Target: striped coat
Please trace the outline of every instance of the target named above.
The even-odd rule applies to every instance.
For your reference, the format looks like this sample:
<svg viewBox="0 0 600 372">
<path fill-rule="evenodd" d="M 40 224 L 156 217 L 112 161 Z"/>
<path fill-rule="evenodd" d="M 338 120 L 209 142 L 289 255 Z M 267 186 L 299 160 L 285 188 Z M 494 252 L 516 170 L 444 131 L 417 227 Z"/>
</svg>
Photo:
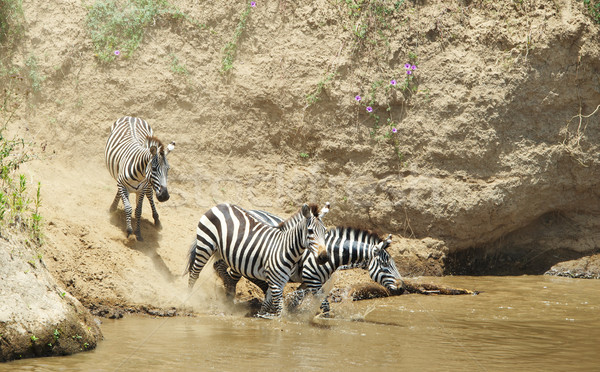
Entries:
<svg viewBox="0 0 600 372">
<path fill-rule="evenodd" d="M 187 272 L 189 272 L 189 288 L 193 287 L 201 271 L 210 257 L 214 254 L 240 275 L 266 283 L 266 293 L 259 315 L 266 317 L 279 316 L 282 309 L 282 298 L 283 288 L 289 279 L 294 267 L 306 251 L 322 264 L 327 261 L 324 239 L 326 229 L 321 219 L 329 210 L 329 203 L 320 211 L 316 205 L 303 205 L 300 211 L 276 226 L 264 223 L 239 206 L 228 204 L 220 204 L 210 209 L 200 218 L 195 241 L 190 248 Z"/>
<path fill-rule="evenodd" d="M 312 256 L 305 254 L 299 261 L 292 271 L 291 282 L 303 283 L 295 294 L 290 305 L 295 308 L 302 300 L 307 291 L 314 293 L 318 292 L 336 269 L 362 268 L 367 269 L 371 278 L 389 290 L 396 290 L 398 283 L 403 284 L 393 259 L 386 250 L 391 243 L 391 234 L 384 240 L 369 231 L 346 227 L 338 227 L 327 232 L 325 239 L 326 248 L 330 259 L 322 265 L 317 264 Z M 223 261 L 217 261 L 213 266 L 222 279 L 230 296 L 235 295 L 235 286 L 241 277 Z M 266 223 L 273 225 L 279 224 L 282 218 L 265 211 L 251 210 L 250 213 Z M 324 313 L 329 313 L 329 301 L 325 298 L 321 307 Z M 265 283 L 254 279 L 249 279 L 265 291 Z"/>
<path fill-rule="evenodd" d="M 167 185 L 167 179 L 169 167 L 167 159 L 167 154 L 174 149 L 175 143 L 171 142 L 168 146 L 164 146 L 158 138 L 154 137 L 152 129 L 144 119 L 126 116 L 119 119 L 112 125 L 110 134 L 105 147 L 105 161 L 110 174 L 117 182 L 117 193 L 109 211 L 115 211 L 120 201 L 123 201 L 126 217 L 127 233 L 128 237 L 133 231 L 131 224 L 132 207 L 129 200 L 129 193 L 137 193 L 136 216 L 136 227 L 135 234 L 138 240 L 142 240 L 140 229 L 140 222 L 144 195 L 148 198 L 151 206 L 155 225 L 160 226 L 159 216 L 156 210 L 153 199 L 153 191 L 160 202 L 168 200 L 169 196 Z"/>
</svg>

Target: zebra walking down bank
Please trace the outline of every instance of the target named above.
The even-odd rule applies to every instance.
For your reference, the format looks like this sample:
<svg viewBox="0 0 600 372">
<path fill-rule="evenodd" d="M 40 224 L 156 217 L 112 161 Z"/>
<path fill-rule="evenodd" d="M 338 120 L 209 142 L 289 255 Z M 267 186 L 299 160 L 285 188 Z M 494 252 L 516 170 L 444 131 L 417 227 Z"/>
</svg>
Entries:
<svg viewBox="0 0 600 372">
<path fill-rule="evenodd" d="M 331 276 L 336 269 L 362 268 L 367 269 L 372 280 L 380 284 L 390 291 L 397 289 L 398 284 L 403 285 L 401 278 L 394 261 L 387 251 L 387 249 L 391 243 L 391 235 L 382 240 L 377 235 L 365 230 L 346 227 L 338 227 L 327 232 L 325 239 L 326 248 L 330 259 L 324 265 L 318 265 L 312 257 L 305 254 L 292 271 L 291 282 L 303 283 L 294 294 L 289 307 L 296 307 L 305 297 L 306 292 L 317 293 Z M 241 276 L 232 269 L 227 267 L 226 262 L 218 261 L 213 265 L 217 273 L 223 280 L 229 296 L 235 295 L 235 287 Z M 268 212 L 256 210 L 252 210 L 248 212 L 268 224 L 274 225 L 281 222 L 281 218 Z M 320 307 L 325 315 L 330 309 L 328 301 L 326 297 Z M 266 284 L 258 280 L 250 280 L 264 291 Z"/>
<path fill-rule="evenodd" d="M 135 233 L 137 240 L 142 240 L 140 228 L 140 222 L 144 197 L 145 195 L 149 201 L 152 209 L 153 218 L 156 226 L 160 226 L 160 220 L 153 199 L 154 191 L 159 202 L 163 202 L 169 199 L 169 195 L 167 187 L 167 179 L 169 167 L 167 160 L 167 154 L 175 148 L 175 141 L 166 146 L 154 136 L 151 127 L 144 119 L 126 116 L 119 119 L 113 123 L 110 134 L 105 147 L 105 157 L 106 165 L 111 175 L 117 182 L 117 192 L 110 209 L 111 213 L 117 209 L 119 201 L 123 201 L 126 216 L 127 236 L 130 236 L 133 231 L 131 221 L 132 207 L 129 200 L 129 193 L 137 193 L 137 201 L 135 214 L 136 220 L 136 226 Z"/>
<path fill-rule="evenodd" d="M 307 250 L 310 256 L 317 256 L 314 261 L 322 264 L 328 260 L 325 248 L 324 239 L 326 229 L 321 219 L 329 210 L 329 202 L 321 210 L 315 205 L 304 204 L 300 211 L 276 226 L 264 223 L 239 206 L 227 204 L 220 204 L 212 208 L 201 217 L 198 224 L 196 240 L 190 248 L 188 265 L 186 272 L 189 272 L 189 289 L 193 287 L 201 271 L 210 257 L 215 254 L 237 273 L 251 279 L 261 280 L 267 284 L 265 296 L 259 315 L 267 317 L 280 315 L 282 308 L 282 295 L 284 287 L 290 277 L 292 268 Z"/>
</svg>

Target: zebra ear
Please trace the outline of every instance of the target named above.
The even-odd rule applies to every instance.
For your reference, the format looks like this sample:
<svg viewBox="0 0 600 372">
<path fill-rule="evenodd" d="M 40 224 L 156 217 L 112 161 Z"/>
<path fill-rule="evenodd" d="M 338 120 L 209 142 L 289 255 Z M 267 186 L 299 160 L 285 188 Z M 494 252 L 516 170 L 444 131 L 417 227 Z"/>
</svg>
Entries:
<svg viewBox="0 0 600 372">
<path fill-rule="evenodd" d="M 384 243 L 386 243 L 382 246 L 382 250 L 383 249 L 387 250 L 391 244 L 392 243 L 391 238 L 392 238 L 392 234 L 389 234 L 385 240 Z"/>
<path fill-rule="evenodd" d="M 167 146 L 167 152 L 166 150 L 165 155 L 174 150 L 175 146 L 175 142 L 173 141 L 168 145 Z"/>
<path fill-rule="evenodd" d="M 156 155 L 157 151 L 157 147 L 154 145 L 150 147 L 150 151 L 153 156 Z"/>
<path fill-rule="evenodd" d="M 328 202 L 326 202 L 324 207 L 321 210 L 319 216 L 319 218 L 321 218 L 327 214 L 330 210 L 330 203 Z"/>
<path fill-rule="evenodd" d="M 309 207 L 308 204 L 304 203 L 302 207 L 302 213 L 305 218 L 310 218 L 311 216 L 311 212 Z"/>
</svg>

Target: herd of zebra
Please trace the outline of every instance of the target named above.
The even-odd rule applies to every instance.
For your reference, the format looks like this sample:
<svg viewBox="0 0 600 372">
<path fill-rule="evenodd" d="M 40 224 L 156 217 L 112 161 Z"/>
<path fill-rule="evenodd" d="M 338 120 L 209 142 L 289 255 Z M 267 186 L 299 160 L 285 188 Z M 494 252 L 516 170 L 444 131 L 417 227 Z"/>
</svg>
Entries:
<svg viewBox="0 0 600 372">
<path fill-rule="evenodd" d="M 265 211 L 244 209 L 236 205 L 224 203 L 213 207 L 201 216 L 196 232 L 196 237 L 189 250 L 186 272 L 189 276 L 188 287 L 193 287 L 201 271 L 211 257 L 215 256 L 214 268 L 224 283 L 228 296 L 234 296 L 237 283 L 243 276 L 258 286 L 265 294 L 259 316 L 266 317 L 280 316 L 283 306 L 283 289 L 287 282 L 302 283 L 292 297 L 290 308 L 298 306 L 307 292 L 317 294 L 335 270 L 359 267 L 367 269 L 372 279 L 390 290 L 396 290 L 403 282 L 392 258 L 386 250 L 391 243 L 391 234 L 385 240 L 370 232 L 361 229 L 340 227 L 328 230 L 323 222 L 323 218 L 329 211 L 331 204 L 327 203 L 321 208 L 313 204 L 304 204 L 297 213 L 286 219 L 277 216 Z M 117 193 L 110 209 L 114 211 L 122 200 L 125 210 L 127 235 L 135 234 L 137 240 L 141 240 L 140 221 L 144 196 L 150 201 L 155 225 L 160 226 L 160 220 L 153 201 L 153 192 L 160 203 L 169 199 L 167 184 L 169 165 L 166 155 L 175 148 L 175 141 L 166 146 L 154 136 L 151 128 L 144 119 L 126 116 L 117 120 L 112 126 L 105 150 L 106 167 L 117 182 Z M 131 224 L 132 207 L 128 197 L 130 193 L 137 193 L 135 232 Z M 329 305 L 326 295 L 320 307 L 324 314 L 329 314 Z"/>
</svg>

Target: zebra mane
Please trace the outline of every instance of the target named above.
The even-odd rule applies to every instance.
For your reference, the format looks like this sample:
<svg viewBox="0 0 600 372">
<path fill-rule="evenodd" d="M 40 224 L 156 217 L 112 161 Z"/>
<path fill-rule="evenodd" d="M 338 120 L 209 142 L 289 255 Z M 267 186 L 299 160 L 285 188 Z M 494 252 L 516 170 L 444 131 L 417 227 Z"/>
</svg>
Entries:
<svg viewBox="0 0 600 372">
<path fill-rule="evenodd" d="M 162 155 L 164 152 L 165 147 L 163 144 L 161 140 L 154 136 L 147 136 L 146 139 L 146 144 L 147 148 L 150 148 L 152 146 L 156 146 L 157 148 L 160 152 Z"/>
<path fill-rule="evenodd" d="M 336 236 L 350 238 L 351 234 L 355 237 L 361 234 L 364 236 L 363 241 L 371 242 L 371 244 L 378 244 L 383 241 L 378 234 L 368 229 L 359 228 L 355 227 L 343 226 L 338 226 L 329 232 L 334 234 Z"/>
<path fill-rule="evenodd" d="M 287 219 L 279 223 L 280 224 L 276 227 L 280 229 L 281 229 L 286 227 L 290 225 L 291 223 L 296 221 L 299 217 L 300 216 L 302 216 L 302 208 L 300 208 L 297 212 Z M 314 204 L 310 204 L 308 205 L 309 207 L 311 212 L 314 217 L 318 217 L 319 215 L 319 209 L 318 205 Z"/>
</svg>

